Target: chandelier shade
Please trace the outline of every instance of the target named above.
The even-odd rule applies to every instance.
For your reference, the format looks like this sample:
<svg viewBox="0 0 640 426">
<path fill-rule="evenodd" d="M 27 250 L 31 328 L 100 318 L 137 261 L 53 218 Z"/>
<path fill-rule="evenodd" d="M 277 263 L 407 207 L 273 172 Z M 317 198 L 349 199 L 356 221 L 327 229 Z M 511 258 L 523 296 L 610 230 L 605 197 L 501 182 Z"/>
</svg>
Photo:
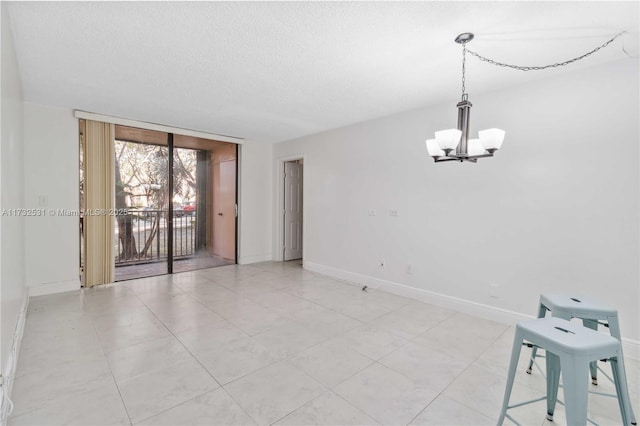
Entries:
<svg viewBox="0 0 640 426">
<path fill-rule="evenodd" d="M 479 131 L 480 142 L 485 150 L 491 152 L 500 149 L 504 140 L 505 132 L 504 130 L 494 128 L 490 129 Z"/>
<path fill-rule="evenodd" d="M 428 152 L 431 157 L 441 157 L 445 155 L 444 151 L 441 149 L 436 139 L 428 139 L 430 140 L 426 140 L 426 147 Z"/>
<path fill-rule="evenodd" d="M 450 151 L 456 149 L 460 141 L 462 133 L 459 129 L 449 129 L 447 130 L 439 131 L 435 132 L 435 137 L 438 144 L 440 148 L 446 152 L 448 150 Z"/>
</svg>

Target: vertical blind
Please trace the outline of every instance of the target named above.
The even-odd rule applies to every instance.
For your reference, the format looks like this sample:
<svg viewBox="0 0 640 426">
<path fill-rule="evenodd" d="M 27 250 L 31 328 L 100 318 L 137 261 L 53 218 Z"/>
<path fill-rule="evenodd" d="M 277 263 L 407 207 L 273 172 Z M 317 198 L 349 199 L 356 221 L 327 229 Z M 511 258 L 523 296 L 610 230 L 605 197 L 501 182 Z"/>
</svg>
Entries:
<svg viewBox="0 0 640 426">
<path fill-rule="evenodd" d="M 114 282 L 114 239 L 115 181 L 114 177 L 115 169 L 115 132 L 114 125 L 96 121 L 86 120 L 84 152 L 85 200 L 83 223 L 84 228 L 85 266 L 84 286 L 89 287 L 101 284 Z"/>
</svg>

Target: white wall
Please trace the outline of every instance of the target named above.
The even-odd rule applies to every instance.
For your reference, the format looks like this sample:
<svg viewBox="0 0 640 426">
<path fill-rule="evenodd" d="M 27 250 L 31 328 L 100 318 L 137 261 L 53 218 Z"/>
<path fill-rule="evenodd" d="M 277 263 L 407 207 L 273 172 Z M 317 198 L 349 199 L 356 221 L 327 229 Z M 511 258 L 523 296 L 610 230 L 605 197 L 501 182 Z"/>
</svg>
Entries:
<svg viewBox="0 0 640 426">
<path fill-rule="evenodd" d="M 56 209 L 77 210 L 79 205 L 79 134 L 78 123 L 71 110 L 25 102 L 24 107 L 25 170 L 24 199 L 26 207 L 47 210 L 46 216 L 30 218 L 26 226 L 26 282 L 30 289 L 30 295 L 43 294 L 80 288 L 79 273 L 79 217 L 50 214 Z M 48 198 L 46 204 L 40 202 L 40 196 Z"/>
<path fill-rule="evenodd" d="M 0 159 L 1 168 L 0 179 L 0 210 L 24 208 L 22 193 L 23 187 L 23 119 L 21 87 L 8 14 L 4 1 L 0 6 L 1 24 L 1 105 L 0 118 L 1 136 Z M 7 368 L 14 333 L 25 293 L 24 262 L 24 234 L 25 218 L 2 214 L 0 218 L 0 318 L 1 325 L 0 352 L 0 371 L 4 374 L 10 373 Z"/>
<path fill-rule="evenodd" d="M 239 184 L 240 188 L 239 201 L 239 246 L 240 252 L 238 263 L 242 264 L 272 260 L 272 230 L 271 226 L 272 220 L 272 183 L 271 179 L 272 169 L 273 145 L 269 144 L 246 141 L 240 148 L 240 175 Z"/>
<path fill-rule="evenodd" d="M 624 337 L 639 340 L 639 135 L 638 62 L 636 58 L 545 79 L 493 93 L 475 96 L 472 91 L 471 132 L 495 126 L 507 130 L 503 149 L 493 158 L 474 164 L 447 163 L 435 164 L 427 155 L 424 142 L 434 131 L 456 126 L 455 93 L 449 103 L 432 108 L 409 112 L 274 145 L 274 165 L 281 157 L 305 155 L 305 264 L 344 276 L 356 274 L 529 315 L 535 314 L 540 292 L 561 291 L 594 296 L 619 309 Z M 274 201 L 274 230 L 279 219 L 278 201 Z M 489 297 L 490 284 L 498 285 L 497 298 Z M 389 209 L 399 209 L 400 217 L 390 217 Z M 377 266 L 381 257 L 387 261 L 384 270 Z M 368 209 L 377 209 L 377 216 L 368 216 Z M 279 188 L 274 184 L 274 200 L 278 199 Z M 274 234 L 274 254 L 280 237 Z"/>
</svg>

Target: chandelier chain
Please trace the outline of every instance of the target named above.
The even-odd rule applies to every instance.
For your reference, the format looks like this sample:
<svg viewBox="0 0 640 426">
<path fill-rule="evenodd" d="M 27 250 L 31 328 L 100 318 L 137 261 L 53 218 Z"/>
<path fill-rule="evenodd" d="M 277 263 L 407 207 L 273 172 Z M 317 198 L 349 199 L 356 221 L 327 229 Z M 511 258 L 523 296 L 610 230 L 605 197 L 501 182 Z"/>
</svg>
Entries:
<svg viewBox="0 0 640 426">
<path fill-rule="evenodd" d="M 465 51 L 483 61 L 497 66 L 510 68 L 522 71 L 534 71 L 563 66 L 565 66 L 577 61 L 581 60 L 593 54 L 606 47 L 620 36 L 626 33 L 626 31 L 622 31 L 601 45 L 590 51 L 580 56 L 562 62 L 541 66 L 520 66 L 503 63 L 487 58 L 471 50 L 466 49 L 466 47 L 463 43 L 463 94 L 464 92 L 464 71 Z"/>
<path fill-rule="evenodd" d="M 466 43 L 463 43 L 462 67 L 462 94 L 464 97 L 466 89 L 465 86 L 466 78 L 465 80 L 466 62 L 466 53 L 467 49 L 466 48 Z"/>
</svg>

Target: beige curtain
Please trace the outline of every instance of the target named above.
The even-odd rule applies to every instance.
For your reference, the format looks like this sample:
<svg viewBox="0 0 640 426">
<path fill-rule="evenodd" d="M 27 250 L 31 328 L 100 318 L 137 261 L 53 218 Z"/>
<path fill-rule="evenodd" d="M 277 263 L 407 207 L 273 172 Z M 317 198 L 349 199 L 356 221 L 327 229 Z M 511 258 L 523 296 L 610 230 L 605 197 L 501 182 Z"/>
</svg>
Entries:
<svg viewBox="0 0 640 426">
<path fill-rule="evenodd" d="M 115 182 L 114 178 L 115 168 L 115 151 L 114 142 L 115 132 L 114 125 L 96 121 L 86 120 L 84 152 L 85 200 L 84 226 L 85 250 L 85 272 L 84 283 L 85 287 L 91 287 L 95 285 L 109 283 L 114 281 L 114 236 Z"/>
</svg>

